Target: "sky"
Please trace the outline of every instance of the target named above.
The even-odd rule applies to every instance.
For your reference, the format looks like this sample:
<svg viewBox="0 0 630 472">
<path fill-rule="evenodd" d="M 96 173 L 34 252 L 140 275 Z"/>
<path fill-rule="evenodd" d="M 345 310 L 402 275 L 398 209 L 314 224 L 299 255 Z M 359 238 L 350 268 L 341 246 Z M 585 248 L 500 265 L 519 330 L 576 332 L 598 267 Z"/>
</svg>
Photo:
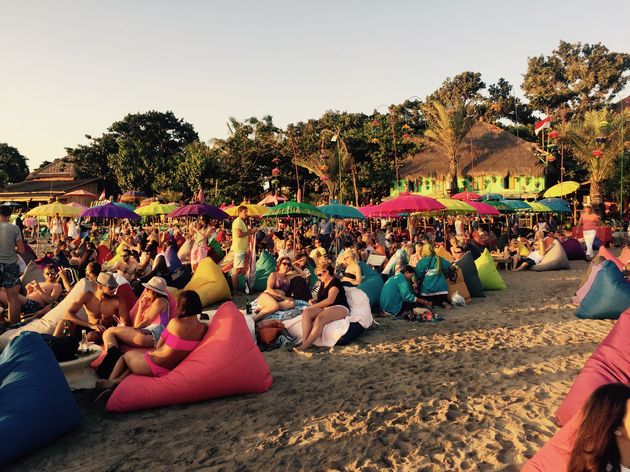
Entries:
<svg viewBox="0 0 630 472">
<path fill-rule="evenodd" d="M 514 85 L 518 96 L 528 57 L 551 54 L 561 41 L 605 44 L 611 51 L 630 52 L 630 29 L 624 26 L 630 16 L 630 0 L 611 0 L 601 4 L 580 0 L 529 1 L 481 0 L 402 1 L 342 0 L 294 1 L 92 0 L 0 0 L 0 141 L 15 147 L 28 158 L 30 168 L 65 155 L 65 148 L 88 143 L 85 135 L 100 136 L 111 124 L 129 114 L 153 110 L 174 112 L 176 116 L 192 123 L 203 141 L 227 136 L 227 119 L 271 115 L 278 126 L 321 116 L 327 110 L 358 112 L 386 111 L 386 105 L 414 97 L 425 98 L 447 78 L 467 70 L 479 72 L 488 85 L 503 77 Z"/>
</svg>

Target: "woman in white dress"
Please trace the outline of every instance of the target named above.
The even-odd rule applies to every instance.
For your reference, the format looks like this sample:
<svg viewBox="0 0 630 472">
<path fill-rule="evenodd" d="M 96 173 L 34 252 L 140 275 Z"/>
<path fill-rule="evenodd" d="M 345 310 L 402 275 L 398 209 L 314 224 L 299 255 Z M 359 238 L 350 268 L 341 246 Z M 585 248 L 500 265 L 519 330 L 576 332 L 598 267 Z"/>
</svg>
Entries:
<svg viewBox="0 0 630 472">
<path fill-rule="evenodd" d="M 73 240 L 77 238 L 79 234 L 77 225 L 76 224 L 73 218 L 68 218 L 67 225 L 68 237 L 71 237 Z"/>
</svg>

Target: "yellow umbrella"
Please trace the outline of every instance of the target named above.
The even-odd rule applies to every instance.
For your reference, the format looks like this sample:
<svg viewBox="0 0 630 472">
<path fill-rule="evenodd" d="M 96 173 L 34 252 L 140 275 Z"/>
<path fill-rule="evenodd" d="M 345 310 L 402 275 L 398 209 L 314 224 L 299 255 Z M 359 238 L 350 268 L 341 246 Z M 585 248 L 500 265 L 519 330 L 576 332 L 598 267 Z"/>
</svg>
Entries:
<svg viewBox="0 0 630 472">
<path fill-rule="evenodd" d="M 239 205 L 236 205 L 224 211 L 229 215 L 234 217 L 238 215 L 238 208 L 241 206 L 246 206 L 248 210 L 248 216 L 258 216 L 262 217 L 269 212 L 269 208 L 261 205 L 257 205 L 243 202 Z"/>
<path fill-rule="evenodd" d="M 83 209 L 74 207 L 69 205 L 66 205 L 56 202 L 53 203 L 39 206 L 33 209 L 26 213 L 26 216 L 39 216 L 50 217 L 58 215 L 62 217 L 78 217 Z"/>
<path fill-rule="evenodd" d="M 560 197 L 574 192 L 580 187 L 580 183 L 573 181 L 564 181 L 566 182 L 559 183 L 551 187 L 544 192 L 544 197 L 549 198 L 556 197 Z"/>
<path fill-rule="evenodd" d="M 164 215 L 169 213 L 177 208 L 177 205 L 167 204 L 162 204 L 158 202 L 154 202 L 147 205 L 138 207 L 134 210 L 137 215 L 144 216 L 153 216 Z"/>
<path fill-rule="evenodd" d="M 544 204 L 539 202 L 527 202 L 530 207 L 531 207 L 532 211 L 537 213 L 540 212 L 550 212 L 554 211 L 551 208 Z"/>
</svg>

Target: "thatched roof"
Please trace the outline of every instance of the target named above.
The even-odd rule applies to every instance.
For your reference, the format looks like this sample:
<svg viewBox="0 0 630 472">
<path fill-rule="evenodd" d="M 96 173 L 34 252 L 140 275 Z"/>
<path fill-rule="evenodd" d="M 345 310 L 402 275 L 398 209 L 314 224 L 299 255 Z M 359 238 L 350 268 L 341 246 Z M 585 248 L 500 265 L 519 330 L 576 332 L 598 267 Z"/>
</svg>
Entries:
<svg viewBox="0 0 630 472">
<path fill-rule="evenodd" d="M 26 181 L 55 179 L 58 180 L 71 180 L 77 178 L 77 165 L 66 157 L 55 160 L 51 163 L 32 172 L 26 177 Z"/>
<path fill-rule="evenodd" d="M 504 176 L 508 174 L 519 176 L 542 176 L 545 167 L 535 154 L 537 145 L 519 138 L 496 126 L 479 120 L 472 127 L 461 146 L 460 150 L 459 177 L 489 175 Z M 428 149 L 409 157 L 403 162 L 400 172 L 401 177 L 413 179 L 423 177 L 444 178 L 448 172 L 448 160 L 440 150 Z"/>
</svg>

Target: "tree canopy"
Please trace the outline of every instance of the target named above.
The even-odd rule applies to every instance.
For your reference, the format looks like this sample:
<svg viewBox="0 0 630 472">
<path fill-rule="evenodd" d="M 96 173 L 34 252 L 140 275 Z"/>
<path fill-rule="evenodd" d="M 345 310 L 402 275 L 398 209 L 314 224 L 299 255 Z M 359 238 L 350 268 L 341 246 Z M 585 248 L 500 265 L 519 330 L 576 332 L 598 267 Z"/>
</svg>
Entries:
<svg viewBox="0 0 630 472">
<path fill-rule="evenodd" d="M 5 143 L 0 143 L 0 169 L 5 175 L 0 174 L 0 183 L 3 188 L 8 183 L 13 183 L 22 181 L 29 175 L 29 169 L 27 164 L 27 160 L 18 150 L 18 149 Z"/>
</svg>

